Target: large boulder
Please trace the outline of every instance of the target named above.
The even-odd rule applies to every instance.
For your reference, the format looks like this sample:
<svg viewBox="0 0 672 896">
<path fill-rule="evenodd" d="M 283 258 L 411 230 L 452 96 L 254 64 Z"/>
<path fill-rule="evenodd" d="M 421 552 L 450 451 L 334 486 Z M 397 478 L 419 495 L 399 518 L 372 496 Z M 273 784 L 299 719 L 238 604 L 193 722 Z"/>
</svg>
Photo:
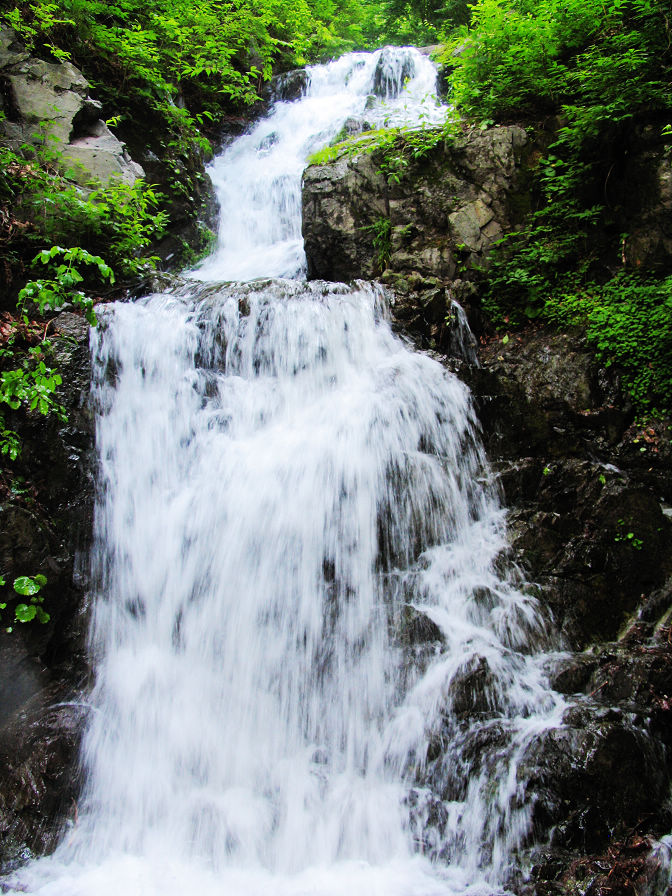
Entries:
<svg viewBox="0 0 672 896">
<path fill-rule="evenodd" d="M 360 151 L 352 155 L 344 149 L 335 161 L 307 167 L 303 180 L 303 229 L 309 277 L 345 281 L 356 277 L 369 278 L 384 272 L 384 280 L 399 288 L 418 278 L 452 279 L 459 270 L 487 265 L 489 249 L 511 225 L 526 202 L 521 169 L 527 138 L 524 129 L 513 126 L 486 130 L 468 129 L 452 140 L 439 143 L 418 161 L 409 156 L 399 181 L 390 183 L 383 173 L 382 150 Z M 380 233 L 387 230 L 387 244 L 381 253 Z"/>
<path fill-rule="evenodd" d="M 6 119 L 0 123 L 0 139 L 16 149 L 27 143 L 45 147 L 46 152 L 59 152 L 61 168 L 72 180 L 84 184 L 94 181 L 106 184 L 113 177 L 131 185 L 145 174 L 142 167 L 131 159 L 122 143 L 110 131 L 100 116 L 101 106 L 89 97 L 89 83 L 76 67 L 64 60 L 52 62 L 28 56 L 12 29 L 0 28 L 0 82 L 3 86 L 1 107 Z"/>
</svg>

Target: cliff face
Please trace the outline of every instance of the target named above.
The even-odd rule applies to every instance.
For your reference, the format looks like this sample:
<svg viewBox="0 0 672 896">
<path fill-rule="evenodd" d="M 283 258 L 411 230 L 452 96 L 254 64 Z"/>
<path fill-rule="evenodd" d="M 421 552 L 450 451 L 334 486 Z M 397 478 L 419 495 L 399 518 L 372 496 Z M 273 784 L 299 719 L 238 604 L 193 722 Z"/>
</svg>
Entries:
<svg viewBox="0 0 672 896">
<path fill-rule="evenodd" d="M 526 167 L 535 152 L 522 128 L 513 126 L 486 130 L 472 129 L 436 146 L 419 160 L 409 156 L 400 179 L 391 181 L 382 174 L 382 151 L 364 152 L 350 156 L 344 153 L 332 163 L 310 166 L 303 175 L 303 230 L 309 278 L 344 280 L 377 276 L 394 290 L 396 301 L 396 316 L 403 328 L 430 345 L 445 348 L 448 335 L 445 324 L 449 301 L 444 288 L 449 284 L 454 292 L 479 269 L 487 268 L 490 248 L 515 225 L 530 206 Z"/>
<path fill-rule="evenodd" d="M 528 140 L 524 129 L 517 127 L 497 127 L 488 131 L 470 130 L 435 147 L 425 158 L 409 162 L 400 181 L 389 183 L 380 169 L 380 152 L 341 155 L 335 162 L 308 167 L 303 178 L 303 228 L 309 278 L 347 280 L 356 277 L 368 278 L 381 273 L 384 266 L 387 281 L 399 288 L 430 278 L 454 279 L 458 270 L 487 264 L 488 249 L 514 221 L 516 200 L 521 194 L 521 163 Z M 375 226 L 382 219 L 390 222 L 389 245 L 382 265 L 374 246 Z"/>
<path fill-rule="evenodd" d="M 87 558 L 92 528 L 93 488 L 93 424 L 89 398 L 90 367 L 88 347 L 88 324 L 73 313 L 64 312 L 51 324 L 52 342 L 64 383 L 61 399 L 70 419 L 64 424 L 36 413 L 9 419 L 22 438 L 22 453 L 14 465 L 12 481 L 3 476 L 0 509 L 0 566 L 9 584 L 17 576 L 43 571 L 48 579 L 43 589 L 44 605 L 51 617 L 47 625 L 15 625 L 11 634 L 5 630 L 14 606 L 9 602 L 0 633 L 0 666 L 3 672 L 0 688 L 0 866 L 5 867 L 26 858 L 29 850 L 41 855 L 55 846 L 63 817 L 72 814 L 78 794 L 78 750 L 89 670 L 86 649 L 88 602 Z"/>
<path fill-rule="evenodd" d="M 450 145 L 441 145 L 408 167 L 400 183 L 387 183 L 376 153 L 341 157 L 329 164 L 310 166 L 304 175 L 304 233 L 310 276 L 339 279 L 378 276 L 393 290 L 396 325 L 422 345 L 450 354 L 455 345 L 458 315 L 450 312 L 451 297 L 462 301 L 478 337 L 479 363 L 445 358 L 473 390 L 486 444 L 508 511 L 511 551 L 553 619 L 566 652 L 553 672 L 554 687 L 571 699 L 561 728 L 537 744 L 527 758 L 526 798 L 535 804 L 535 835 L 538 841 L 531 880 L 520 891 L 530 894 L 665 892 L 655 840 L 672 829 L 668 803 L 672 770 L 672 654 L 669 619 L 672 608 L 672 455 L 668 419 L 639 426 L 615 369 L 600 366 L 579 330 L 560 334 L 536 325 L 503 341 L 488 329 L 478 305 L 478 288 L 493 242 L 516 226 L 536 201 L 528 186 L 544 140 L 533 142 L 522 128 L 470 129 Z M 640 153 L 609 187 L 629 217 L 627 256 L 633 264 L 672 270 L 668 244 L 670 159 L 643 133 Z M 389 243 L 383 259 L 373 238 L 378 221 L 388 220 Z"/>
</svg>

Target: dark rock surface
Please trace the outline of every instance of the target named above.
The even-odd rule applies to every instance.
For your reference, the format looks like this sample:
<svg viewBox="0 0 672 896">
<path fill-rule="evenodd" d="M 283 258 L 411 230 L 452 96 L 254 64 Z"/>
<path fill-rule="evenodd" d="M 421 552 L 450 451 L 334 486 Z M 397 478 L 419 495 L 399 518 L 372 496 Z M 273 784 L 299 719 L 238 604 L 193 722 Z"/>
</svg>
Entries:
<svg viewBox="0 0 672 896">
<path fill-rule="evenodd" d="M 51 325 L 52 342 L 63 378 L 61 400 L 69 416 L 66 424 L 35 414 L 12 422 L 22 439 L 22 453 L 15 465 L 12 481 L 3 479 L 0 506 L 0 567 L 8 583 L 1 596 L 8 604 L 0 631 L 0 666 L 3 672 L 0 688 L 0 867 L 10 867 L 32 851 L 39 855 L 53 848 L 63 818 L 74 810 L 78 789 L 77 760 L 83 710 L 80 698 L 89 674 L 86 655 L 87 615 L 87 559 L 92 525 L 93 485 L 93 440 L 92 417 L 88 402 L 90 374 L 87 323 L 75 314 L 64 312 Z M 11 634 L 6 631 L 17 599 L 10 588 L 15 576 L 45 574 L 44 607 L 51 617 L 46 625 L 15 623 Z"/>
<path fill-rule="evenodd" d="M 394 52 L 386 46 L 381 53 L 374 72 L 373 93 L 383 99 L 395 98 L 399 95 L 407 80 L 413 77 L 415 73 L 415 64 L 411 54 L 404 55 L 399 61 L 399 52 Z"/>
<path fill-rule="evenodd" d="M 578 333 L 554 334 L 532 327 L 504 344 L 499 338 L 480 346 L 481 368 L 457 365 L 473 389 L 487 448 L 506 500 L 513 558 L 536 584 L 540 601 L 552 614 L 567 653 L 558 661 L 551 681 L 571 701 L 561 726 L 534 742 L 523 763 L 527 799 L 534 804 L 534 836 L 545 848 L 532 850 L 534 865 L 530 880 L 513 887 L 520 894 L 662 893 L 667 849 L 656 842 L 672 828 L 670 806 L 672 715 L 672 646 L 668 619 L 672 610 L 672 524 L 670 516 L 672 454 L 668 419 L 638 427 L 615 374 L 600 367 Z"/>
<path fill-rule="evenodd" d="M 305 69 L 297 69 L 274 76 L 269 82 L 265 92 L 269 102 L 284 101 L 293 101 L 302 97 L 307 91 L 310 81 L 310 77 L 309 72 Z"/>
</svg>

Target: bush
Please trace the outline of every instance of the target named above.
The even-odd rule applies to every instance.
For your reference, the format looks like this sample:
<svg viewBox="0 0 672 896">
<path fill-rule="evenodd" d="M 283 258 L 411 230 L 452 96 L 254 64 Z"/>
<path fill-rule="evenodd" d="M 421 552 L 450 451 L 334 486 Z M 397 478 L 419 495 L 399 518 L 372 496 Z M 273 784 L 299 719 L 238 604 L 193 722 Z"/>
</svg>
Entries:
<svg viewBox="0 0 672 896">
<path fill-rule="evenodd" d="M 628 275 L 621 250 L 622 232 L 628 227 L 620 209 L 606 202 L 606 186 L 613 171 L 624 165 L 642 121 L 656 123 L 661 141 L 670 140 L 672 109 L 672 21 L 664 5 L 656 0 L 539 0 L 479 0 L 472 12 L 472 27 L 461 31 L 443 59 L 452 72 L 454 102 L 471 119 L 490 121 L 555 116 L 555 138 L 537 169 L 532 188 L 539 205 L 522 229 L 506 237 L 495 255 L 484 302 L 495 321 L 519 324 L 537 316 L 556 323 L 581 322 L 604 361 L 620 364 L 634 400 L 642 407 L 672 406 L 668 333 L 672 325 L 669 277 Z"/>
</svg>

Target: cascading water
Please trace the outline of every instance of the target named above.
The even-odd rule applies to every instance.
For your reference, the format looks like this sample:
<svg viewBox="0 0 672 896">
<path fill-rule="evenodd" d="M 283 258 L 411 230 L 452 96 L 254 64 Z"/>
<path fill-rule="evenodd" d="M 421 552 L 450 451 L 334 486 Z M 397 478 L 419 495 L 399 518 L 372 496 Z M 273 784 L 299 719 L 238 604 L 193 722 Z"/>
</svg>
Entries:
<svg viewBox="0 0 672 896">
<path fill-rule="evenodd" d="M 429 124 L 442 121 L 446 110 L 435 101 L 436 72 L 429 60 L 412 50 L 392 51 L 388 49 L 375 54 L 356 53 L 347 55 L 329 65 L 310 67 L 307 94 L 298 102 L 277 102 L 271 115 L 238 140 L 213 163 L 210 172 L 220 203 L 220 231 L 218 248 L 195 274 L 202 280 L 246 280 L 262 276 L 277 277 L 296 277 L 304 271 L 305 261 L 301 231 L 301 176 L 309 155 L 326 145 L 337 136 L 347 122 L 374 127 L 423 121 Z M 407 81 L 409 71 L 414 71 L 414 77 Z M 378 88 L 379 98 L 372 92 Z"/>
<path fill-rule="evenodd" d="M 502 568 L 503 518 L 492 489 L 465 386 L 434 360 L 412 351 L 391 332 L 380 288 L 269 279 L 244 284 L 198 283 L 105 310 L 93 341 L 100 474 L 93 563 L 97 591 L 92 630 L 96 680 L 82 758 L 87 778 L 78 818 L 54 856 L 35 862 L 12 877 L 10 889 L 52 896 L 330 894 L 404 896 L 500 892 L 530 827 L 531 808 L 518 767 L 531 738 L 559 720 L 563 703 L 547 686 L 542 669 L 546 632 L 535 606 Z M 216 280 L 300 274 L 302 263 L 298 215 L 302 159 L 354 115 L 414 118 L 431 69 L 421 54 L 406 49 L 397 58 L 413 61 L 414 76 L 397 98 L 365 110 L 379 55 L 355 54 L 311 72 L 311 90 L 301 102 L 279 104 L 272 115 L 230 147 L 212 166 L 222 202 L 221 245 L 193 278 Z"/>
</svg>

